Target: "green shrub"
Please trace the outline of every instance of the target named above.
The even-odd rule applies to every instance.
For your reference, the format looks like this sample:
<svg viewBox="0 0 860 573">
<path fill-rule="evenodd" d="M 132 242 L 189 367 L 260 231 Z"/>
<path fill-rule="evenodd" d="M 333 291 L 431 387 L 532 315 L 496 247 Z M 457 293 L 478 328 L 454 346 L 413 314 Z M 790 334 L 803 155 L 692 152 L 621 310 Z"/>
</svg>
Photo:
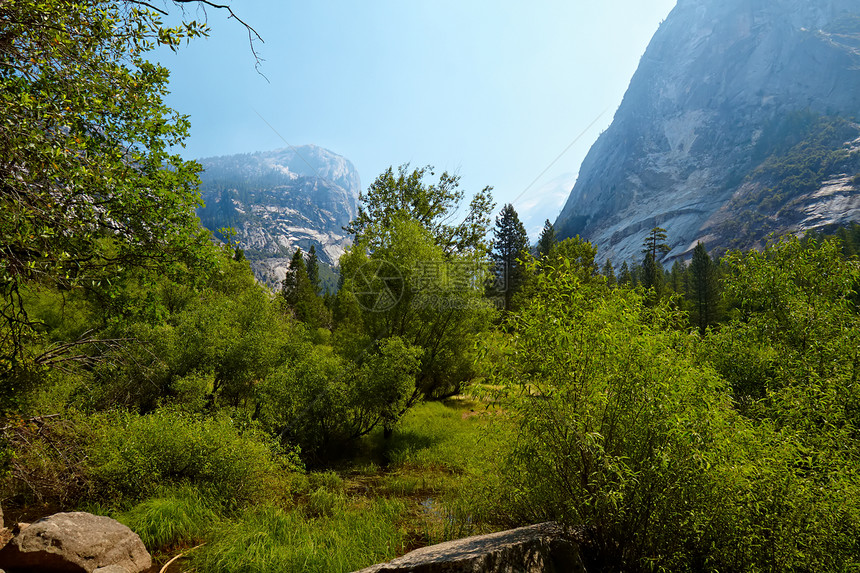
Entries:
<svg viewBox="0 0 860 573">
<path fill-rule="evenodd" d="M 330 470 L 329 471 L 319 472 L 312 472 L 308 474 L 308 480 L 310 488 L 313 489 L 323 488 L 333 492 L 344 492 L 345 486 L 343 480 L 339 474 Z"/>
<path fill-rule="evenodd" d="M 93 443 L 88 447 L 90 471 L 97 488 L 108 499 L 138 500 L 154 494 L 161 485 L 191 484 L 218 500 L 235 504 L 257 500 L 273 494 L 272 489 L 278 487 L 278 478 L 284 471 L 292 468 L 290 460 L 279 451 L 268 437 L 253 429 L 241 431 L 228 416 L 204 418 L 162 409 L 145 416 L 123 413 L 99 415 L 95 418 Z"/>
<path fill-rule="evenodd" d="M 378 426 L 392 427 L 406 408 L 415 388 L 415 376 L 420 364 L 421 350 L 405 343 L 397 336 L 379 342 L 373 352 L 368 352 L 360 365 L 343 358 L 327 347 L 314 346 L 307 342 L 297 344 L 294 353 L 257 388 L 258 409 L 264 426 L 271 434 L 279 436 L 284 443 L 298 444 L 304 455 L 310 457 L 364 435 Z"/>
<path fill-rule="evenodd" d="M 738 422 L 723 381 L 706 368 L 697 368 L 688 348 L 688 336 L 669 328 L 680 321 L 667 306 L 648 307 L 640 294 L 624 289 L 612 290 L 581 282 L 575 272 L 562 268 L 538 276 L 534 300 L 517 318 L 515 325 L 517 347 L 512 360 L 500 369 L 523 388 L 512 406 L 520 431 L 502 465 L 503 479 L 496 496 L 498 519 L 515 525 L 555 519 L 584 528 L 590 547 L 606 566 L 634 570 L 651 557 L 685 555 L 700 542 L 719 487 L 704 470 L 720 456 L 710 454 L 708 445 L 734 431 Z"/>
<path fill-rule="evenodd" d="M 501 464 L 501 481 L 494 485 L 496 515 L 515 523 L 557 519 L 580 527 L 595 570 L 654 571 L 856 571 L 860 546 L 856 533 L 860 524 L 860 487 L 856 384 L 856 315 L 848 303 L 858 268 L 839 261 L 835 244 L 804 253 L 793 239 L 771 252 L 734 257 L 732 296 L 741 302 L 742 317 L 702 342 L 676 328 L 681 319 L 669 307 L 646 308 L 639 293 L 588 286 L 568 272 L 540 274 L 534 302 L 513 323 L 515 351 L 499 369 L 522 388 L 511 408 L 519 424 L 519 435 Z M 715 364 L 734 385 L 734 389 L 702 358 L 716 356 Z M 733 400 L 732 390 L 745 399 L 742 411 Z"/>
</svg>

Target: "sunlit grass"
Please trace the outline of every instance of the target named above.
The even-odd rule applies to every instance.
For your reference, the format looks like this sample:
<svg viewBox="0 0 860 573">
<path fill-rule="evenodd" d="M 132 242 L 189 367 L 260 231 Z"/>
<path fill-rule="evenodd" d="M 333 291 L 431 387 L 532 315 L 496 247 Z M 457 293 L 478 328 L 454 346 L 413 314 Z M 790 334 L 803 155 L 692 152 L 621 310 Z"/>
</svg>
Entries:
<svg viewBox="0 0 860 573">
<path fill-rule="evenodd" d="M 374 495 L 403 499 L 411 513 L 410 530 L 417 544 L 429 544 L 497 529 L 481 513 L 481 496 L 486 495 L 485 485 L 492 474 L 492 461 L 509 430 L 500 410 L 483 402 L 466 399 L 456 399 L 443 402 L 431 402 L 418 405 L 403 417 L 391 438 L 385 440 L 381 433 L 371 436 L 369 444 L 385 464 L 375 476 L 366 469 L 377 467 L 373 462 L 359 467 L 351 474 L 348 482 L 372 491 Z"/>
<path fill-rule="evenodd" d="M 470 469 L 479 469 L 488 453 L 495 445 L 488 438 L 487 427 L 495 421 L 497 410 L 483 403 L 464 400 L 451 400 L 444 402 L 429 402 L 415 407 L 404 416 L 393 435 L 383 446 L 387 458 L 393 467 L 429 470 L 438 469 L 454 473 L 462 473 Z M 379 444 L 379 436 L 373 436 Z"/>
<path fill-rule="evenodd" d="M 212 499 L 204 497 L 195 488 L 185 487 L 172 490 L 165 490 L 162 494 L 139 503 L 131 509 L 115 517 L 138 534 L 146 547 L 152 550 L 165 550 L 174 546 L 187 546 L 195 544 L 202 540 L 208 532 L 219 525 L 221 518 L 215 509 L 216 505 Z"/>
<path fill-rule="evenodd" d="M 353 500 L 349 503 L 342 499 L 328 507 L 328 513 L 324 517 L 310 518 L 300 510 L 285 510 L 274 507 L 257 507 L 244 512 L 239 519 L 221 531 L 213 532 L 210 542 L 193 554 L 192 561 L 200 572 L 237 573 L 326 572 L 348 572 L 391 559 L 403 551 L 405 532 L 398 524 L 406 512 L 404 504 L 397 500 L 380 499 L 372 500 Z"/>
<path fill-rule="evenodd" d="M 163 553 L 207 542 L 189 555 L 188 566 L 199 572 L 352 571 L 393 558 L 419 546 L 492 530 L 492 525 L 481 520 L 476 497 L 504 425 L 495 410 L 480 402 L 453 400 L 418 405 L 407 414 L 387 441 L 380 432 L 369 437 L 353 462 L 347 462 L 337 470 L 292 474 L 284 487 L 293 493 L 287 499 L 221 512 L 218 503 L 208 500 L 191 487 L 167 490 L 118 516 L 137 533 L 152 552 Z"/>
</svg>

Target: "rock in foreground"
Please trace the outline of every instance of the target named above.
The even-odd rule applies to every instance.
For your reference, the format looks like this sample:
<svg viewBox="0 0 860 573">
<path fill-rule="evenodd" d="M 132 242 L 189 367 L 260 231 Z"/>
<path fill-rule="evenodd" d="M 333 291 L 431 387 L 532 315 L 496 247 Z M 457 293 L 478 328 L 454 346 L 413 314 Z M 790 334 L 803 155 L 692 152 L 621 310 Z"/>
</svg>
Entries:
<svg viewBox="0 0 860 573">
<path fill-rule="evenodd" d="M 151 567 L 151 558 L 139 537 L 126 526 L 110 518 L 82 512 L 56 514 L 33 523 L 8 543 L 0 552 L 0 567 L 8 571 L 35 571 L 65 573 L 91 573 L 98 569 L 112 566 L 121 568 L 129 573 L 139 573 Z"/>
<path fill-rule="evenodd" d="M 577 545 L 565 537 L 559 525 L 551 522 L 492 534 L 466 538 L 419 549 L 387 563 L 372 566 L 355 573 L 401 572 L 420 573 L 568 573 L 585 572 Z"/>
</svg>

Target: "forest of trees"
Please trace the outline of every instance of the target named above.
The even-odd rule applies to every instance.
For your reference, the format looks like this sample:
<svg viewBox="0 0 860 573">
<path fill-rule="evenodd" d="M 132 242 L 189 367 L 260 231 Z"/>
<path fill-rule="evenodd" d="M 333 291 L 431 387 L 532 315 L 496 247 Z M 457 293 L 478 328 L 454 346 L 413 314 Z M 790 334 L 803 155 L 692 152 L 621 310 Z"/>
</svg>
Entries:
<svg viewBox="0 0 860 573">
<path fill-rule="evenodd" d="M 322 292 L 316 252 L 296 252 L 278 293 L 257 284 L 239 249 L 214 242 L 195 218 L 197 165 L 168 152 L 187 135 L 188 121 L 163 104 L 168 72 L 142 58 L 148 49 L 206 33 L 196 21 L 166 29 L 157 13 L 138 2 L 25 0 L 0 4 L 0 55 L 6 121 L 0 124 L 0 412 L 3 509 L 22 514 L 85 508 L 126 516 L 161 549 L 189 545 L 220 532 L 193 529 L 201 520 L 225 525 L 220 534 L 281 540 L 276 533 L 254 534 L 265 520 L 285 528 L 329 527 L 346 494 L 325 489 L 326 473 L 359 453 L 372 436 L 392 442 L 407 415 L 422 404 L 468 394 L 496 417 L 482 444 L 484 473 L 449 472 L 463 492 L 449 521 L 492 529 L 554 519 L 577 529 L 594 571 L 848 571 L 860 568 L 860 261 L 860 226 L 834 230 L 828 235 L 776 238 L 762 250 L 732 251 L 715 261 L 700 243 L 686 261 L 662 268 L 668 235 L 658 227 L 643 235 L 642 260 L 599 263 L 597 248 L 579 237 L 557 240 L 548 221 L 533 253 L 515 209 L 507 204 L 495 220 L 490 187 L 467 197 L 457 176 L 424 167 L 389 168 L 370 185 L 348 230 L 355 239 L 341 261 L 338 292 Z M 364 566 L 381 553 L 361 552 L 374 544 L 355 533 L 366 521 L 381 531 L 399 528 L 411 515 L 392 506 L 389 493 L 363 499 L 349 521 Z M 200 571 L 286 571 L 284 563 L 251 568 L 249 549 L 229 558 L 205 548 Z M 153 532 L 135 518 L 144 512 L 173 527 Z"/>
</svg>

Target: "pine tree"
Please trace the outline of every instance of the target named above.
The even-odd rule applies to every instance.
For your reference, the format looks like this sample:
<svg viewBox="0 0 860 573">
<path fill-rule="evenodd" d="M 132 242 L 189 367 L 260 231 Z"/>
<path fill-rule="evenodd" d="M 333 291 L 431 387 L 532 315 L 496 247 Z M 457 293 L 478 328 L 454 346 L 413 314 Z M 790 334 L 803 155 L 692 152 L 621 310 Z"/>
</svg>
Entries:
<svg viewBox="0 0 860 573">
<path fill-rule="evenodd" d="M 655 227 L 650 231 L 643 244 L 642 254 L 646 255 L 651 254 L 653 260 L 659 262 L 671 249 L 666 242 L 667 240 L 666 230 L 659 227 Z"/>
<path fill-rule="evenodd" d="M 284 279 L 282 282 L 282 293 L 290 307 L 295 307 L 299 300 L 300 296 L 300 292 L 305 283 L 309 283 L 309 279 L 302 251 L 299 247 L 294 254 L 290 262 Z"/>
<path fill-rule="evenodd" d="M 691 313 L 691 320 L 699 329 L 700 334 L 704 335 L 708 327 L 716 323 L 717 313 L 717 291 L 715 267 L 704 245 L 700 241 L 694 249 L 691 263 L 689 267 L 690 281 L 690 289 L 689 298 L 692 304 Z"/>
<path fill-rule="evenodd" d="M 308 277 L 315 293 L 320 295 L 321 289 L 319 274 L 319 264 L 315 246 L 313 245 L 309 249 L 308 258 L 306 264 Z"/>
<path fill-rule="evenodd" d="M 618 284 L 622 286 L 629 287 L 633 286 L 633 278 L 627 261 L 624 261 L 619 272 Z"/>
<path fill-rule="evenodd" d="M 686 293 L 686 281 L 687 269 L 684 263 L 680 260 L 676 260 L 673 265 L 670 274 L 670 288 L 676 293 L 682 295 Z"/>
<path fill-rule="evenodd" d="M 527 233 L 514 208 L 511 204 L 506 204 L 496 219 L 496 227 L 494 231 L 494 239 L 492 255 L 496 277 L 496 284 L 493 290 L 504 296 L 504 310 L 510 310 L 512 297 L 521 286 L 523 279 L 523 270 L 520 259 L 528 250 L 529 245 Z"/>
<path fill-rule="evenodd" d="M 602 272 L 603 276 L 606 278 L 606 282 L 608 286 L 612 287 L 616 286 L 617 280 L 614 272 L 614 268 L 610 259 L 607 259 L 603 267 Z"/>
<path fill-rule="evenodd" d="M 538 240 L 537 249 L 537 253 L 538 259 L 542 259 L 550 253 L 553 245 L 557 242 L 555 231 L 553 224 L 547 219 Z"/>
<path fill-rule="evenodd" d="M 630 272 L 631 276 L 631 286 L 635 288 L 642 284 L 643 266 L 639 263 L 634 260 L 631 266 Z"/>
<path fill-rule="evenodd" d="M 648 298 L 650 303 L 656 303 L 662 295 L 663 287 L 663 272 L 660 263 L 656 261 L 649 251 L 645 256 L 642 264 L 641 281 L 642 287 L 653 292 Z"/>
<path fill-rule="evenodd" d="M 662 296 L 663 288 L 663 270 L 659 259 L 670 251 L 670 247 L 666 243 L 667 238 L 666 234 L 666 230 L 659 227 L 654 227 L 650 232 L 643 243 L 643 250 L 644 258 L 642 266 L 641 284 L 646 289 L 653 289 L 653 300 L 650 302 L 656 302 Z"/>
<path fill-rule="evenodd" d="M 323 300 L 318 294 L 309 277 L 305 260 L 301 249 L 297 249 L 289 265 L 285 278 L 282 283 L 282 294 L 297 319 L 313 327 L 329 326 L 331 321 L 331 313 L 325 305 Z"/>
</svg>

